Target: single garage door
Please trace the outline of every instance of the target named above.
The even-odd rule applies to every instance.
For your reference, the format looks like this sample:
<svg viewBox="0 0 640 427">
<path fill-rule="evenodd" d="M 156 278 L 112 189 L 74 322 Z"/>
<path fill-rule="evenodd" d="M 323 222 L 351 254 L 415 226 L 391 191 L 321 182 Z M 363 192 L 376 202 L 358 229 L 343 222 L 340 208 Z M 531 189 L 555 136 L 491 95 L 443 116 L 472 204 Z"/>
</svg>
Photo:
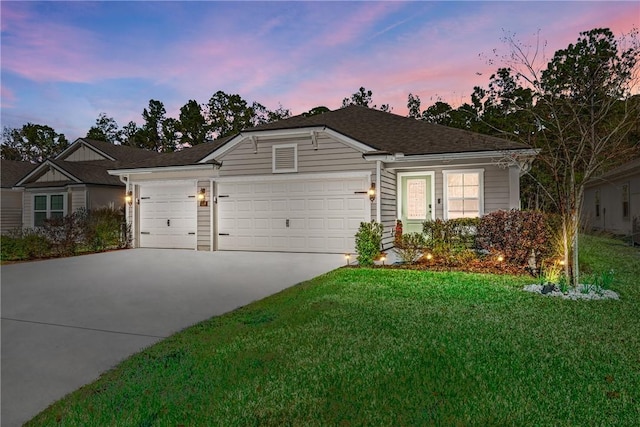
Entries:
<svg viewBox="0 0 640 427">
<path fill-rule="evenodd" d="M 371 220 L 371 203 L 366 193 L 370 181 L 363 177 L 338 179 L 318 179 L 252 182 L 218 182 L 218 249 L 223 250 L 242 250 L 341 253 L 354 251 L 354 236 L 358 229 L 360 222 Z"/>
<path fill-rule="evenodd" d="M 140 190 L 140 203 L 139 207 L 140 223 L 140 247 L 157 248 L 183 248 L 194 249 L 196 245 L 197 212 L 196 187 L 192 181 L 188 183 L 176 183 L 156 185 L 141 185 Z"/>
</svg>

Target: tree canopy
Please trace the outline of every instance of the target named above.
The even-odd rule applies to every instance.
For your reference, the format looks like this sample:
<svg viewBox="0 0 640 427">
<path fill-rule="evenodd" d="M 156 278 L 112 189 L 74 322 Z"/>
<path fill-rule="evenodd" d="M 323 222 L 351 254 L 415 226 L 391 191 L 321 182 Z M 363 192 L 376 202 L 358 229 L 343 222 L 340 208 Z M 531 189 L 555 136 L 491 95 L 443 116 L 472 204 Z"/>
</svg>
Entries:
<svg viewBox="0 0 640 427">
<path fill-rule="evenodd" d="M 37 163 L 56 156 L 69 146 L 69 142 L 63 134 L 57 132 L 49 126 L 31 123 L 27 123 L 18 129 L 6 127 L 3 129 L 2 138 L 1 156 L 3 159 L 25 161 Z"/>
</svg>

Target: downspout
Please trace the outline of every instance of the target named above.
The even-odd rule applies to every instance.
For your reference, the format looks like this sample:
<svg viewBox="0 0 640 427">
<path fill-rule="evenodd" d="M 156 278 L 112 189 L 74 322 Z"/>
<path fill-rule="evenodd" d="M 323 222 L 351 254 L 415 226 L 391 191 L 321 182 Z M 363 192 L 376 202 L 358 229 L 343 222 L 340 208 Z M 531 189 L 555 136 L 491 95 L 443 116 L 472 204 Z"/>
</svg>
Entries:
<svg viewBox="0 0 640 427">
<path fill-rule="evenodd" d="M 210 211 L 210 251 L 215 251 L 214 244 L 214 232 L 217 232 L 214 228 L 214 211 L 217 207 L 217 197 L 214 191 L 214 180 L 210 178 L 210 200 L 211 204 Z"/>
<path fill-rule="evenodd" d="M 377 159 L 376 164 L 376 185 L 378 194 L 376 198 L 376 222 L 381 224 L 381 199 L 382 195 L 381 176 L 381 161 Z"/>
<path fill-rule="evenodd" d="M 135 204 L 135 196 L 132 192 L 132 201 L 130 207 L 125 200 L 125 223 L 131 223 L 131 230 L 132 246 L 135 247 L 134 240 L 135 233 L 133 220 L 135 213 L 134 214 Z M 125 194 L 127 194 L 131 187 L 130 182 L 130 178 L 129 173 L 125 175 L 120 175 L 119 180 L 125 184 Z"/>
</svg>

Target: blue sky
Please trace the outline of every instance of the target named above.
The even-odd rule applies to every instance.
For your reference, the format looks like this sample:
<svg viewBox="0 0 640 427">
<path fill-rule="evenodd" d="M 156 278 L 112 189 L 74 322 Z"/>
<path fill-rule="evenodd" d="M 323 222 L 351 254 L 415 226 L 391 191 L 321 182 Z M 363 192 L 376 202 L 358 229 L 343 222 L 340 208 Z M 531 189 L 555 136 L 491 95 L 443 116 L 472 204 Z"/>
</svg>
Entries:
<svg viewBox="0 0 640 427">
<path fill-rule="evenodd" d="M 362 86 L 372 90 L 375 104 L 390 103 L 394 113 L 405 115 L 408 92 L 421 96 L 424 108 L 439 99 L 455 104 L 468 101 L 474 85 L 487 85 L 489 76 L 500 64 L 487 64 L 487 57 L 508 53 L 500 40 L 507 31 L 525 42 L 534 43 L 538 29 L 548 55 L 576 40 L 580 31 L 609 26 L 618 36 L 640 26 L 640 2 L 282 2 L 0 2 L 1 19 L 1 126 L 19 127 L 28 122 L 50 125 L 71 140 L 84 136 L 102 111 L 122 126 L 132 120 L 142 125 L 141 113 L 151 98 L 164 102 L 168 116 L 177 117 L 180 107 L 192 98 L 203 104 L 218 90 L 239 94 L 249 101 L 257 101 L 274 110 L 280 104 L 298 114 L 319 105 L 338 109 L 342 100 Z"/>
</svg>

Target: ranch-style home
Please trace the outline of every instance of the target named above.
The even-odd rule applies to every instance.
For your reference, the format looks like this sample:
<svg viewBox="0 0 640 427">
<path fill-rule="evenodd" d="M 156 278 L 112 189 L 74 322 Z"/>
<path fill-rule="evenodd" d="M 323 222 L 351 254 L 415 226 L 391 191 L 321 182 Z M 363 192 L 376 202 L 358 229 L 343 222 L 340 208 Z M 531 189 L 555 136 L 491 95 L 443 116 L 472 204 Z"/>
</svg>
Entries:
<svg viewBox="0 0 640 427">
<path fill-rule="evenodd" d="M 105 207 L 120 208 L 124 206 L 123 194 L 126 186 L 118 177 L 109 174 L 108 169 L 126 165 L 136 161 L 158 157 L 158 153 L 131 147 L 83 138 L 79 138 L 65 150 L 54 158 L 46 160 L 37 166 L 33 165 L 20 176 L 9 191 L 20 196 L 20 220 L 10 226 L 28 228 L 42 226 L 45 220 L 65 216 L 81 208 L 92 209 Z M 2 221 L 3 231 L 8 224 L 3 216 Z"/>
<path fill-rule="evenodd" d="M 420 231 L 423 220 L 439 218 L 477 217 L 496 210 L 519 208 L 519 178 L 535 157 L 536 151 L 516 142 L 432 124 L 359 106 L 348 107 L 310 117 L 298 116 L 244 130 L 236 135 L 174 153 L 163 154 L 123 167 L 112 168 L 109 173 L 126 183 L 126 216 L 132 226 L 134 247 L 187 248 L 207 251 L 228 250 L 343 253 L 354 251 L 354 236 L 361 222 L 375 220 L 384 224 L 383 248 L 392 247 L 395 220 L 402 219 L 405 232 Z"/>
<path fill-rule="evenodd" d="M 640 244 L 640 157 L 615 168 L 600 176 L 589 181 L 585 187 L 583 214 L 583 224 L 588 228 L 631 237 L 634 243 Z"/>
</svg>

